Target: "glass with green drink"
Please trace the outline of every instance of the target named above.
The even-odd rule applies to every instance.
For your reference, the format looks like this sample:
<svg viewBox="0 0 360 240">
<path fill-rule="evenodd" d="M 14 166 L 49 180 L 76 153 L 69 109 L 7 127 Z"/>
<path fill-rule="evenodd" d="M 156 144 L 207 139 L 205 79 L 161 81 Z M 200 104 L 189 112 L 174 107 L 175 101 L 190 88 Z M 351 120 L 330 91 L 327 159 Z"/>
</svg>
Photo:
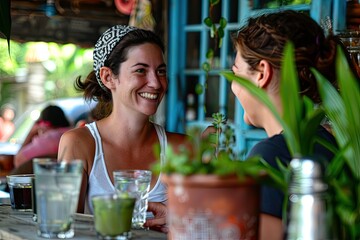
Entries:
<svg viewBox="0 0 360 240">
<path fill-rule="evenodd" d="M 131 239 L 131 231 L 132 217 L 136 199 L 127 195 L 109 194 L 104 195 L 99 195 L 92 197 L 92 201 L 94 209 L 94 218 L 95 228 L 97 235 L 99 239 Z"/>
</svg>

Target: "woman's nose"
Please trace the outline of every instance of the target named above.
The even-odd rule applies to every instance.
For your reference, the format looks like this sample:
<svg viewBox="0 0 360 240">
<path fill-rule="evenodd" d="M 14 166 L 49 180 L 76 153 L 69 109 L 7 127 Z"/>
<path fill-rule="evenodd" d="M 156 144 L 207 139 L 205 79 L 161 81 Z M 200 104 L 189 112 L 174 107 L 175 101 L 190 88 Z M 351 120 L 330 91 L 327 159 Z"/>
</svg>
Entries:
<svg viewBox="0 0 360 240">
<path fill-rule="evenodd" d="M 161 86 L 161 77 L 157 76 L 157 74 L 155 73 L 151 73 L 150 75 L 149 73 L 148 84 L 148 85 L 154 88 L 155 89 L 161 88 L 162 84 Z"/>
</svg>

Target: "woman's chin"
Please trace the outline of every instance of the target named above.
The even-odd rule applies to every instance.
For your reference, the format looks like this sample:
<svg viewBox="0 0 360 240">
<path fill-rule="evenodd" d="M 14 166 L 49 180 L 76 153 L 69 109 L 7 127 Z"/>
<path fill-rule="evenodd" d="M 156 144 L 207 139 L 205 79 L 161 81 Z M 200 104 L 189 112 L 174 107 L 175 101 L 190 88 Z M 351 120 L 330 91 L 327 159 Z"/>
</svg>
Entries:
<svg viewBox="0 0 360 240">
<path fill-rule="evenodd" d="M 244 116 L 244 122 L 249 125 L 254 126 L 255 126 L 246 114 Z"/>
</svg>

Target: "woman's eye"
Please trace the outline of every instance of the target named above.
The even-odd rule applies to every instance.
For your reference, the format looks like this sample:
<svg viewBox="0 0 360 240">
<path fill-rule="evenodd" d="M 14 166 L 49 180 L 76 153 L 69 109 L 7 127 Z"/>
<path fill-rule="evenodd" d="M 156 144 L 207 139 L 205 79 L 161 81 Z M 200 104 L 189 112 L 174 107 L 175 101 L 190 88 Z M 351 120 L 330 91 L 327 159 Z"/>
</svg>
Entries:
<svg viewBox="0 0 360 240">
<path fill-rule="evenodd" d="M 166 69 L 160 69 L 157 71 L 159 76 L 166 76 L 167 72 Z"/>
<path fill-rule="evenodd" d="M 145 73 L 145 69 L 138 69 L 134 72 L 141 73 Z"/>
</svg>

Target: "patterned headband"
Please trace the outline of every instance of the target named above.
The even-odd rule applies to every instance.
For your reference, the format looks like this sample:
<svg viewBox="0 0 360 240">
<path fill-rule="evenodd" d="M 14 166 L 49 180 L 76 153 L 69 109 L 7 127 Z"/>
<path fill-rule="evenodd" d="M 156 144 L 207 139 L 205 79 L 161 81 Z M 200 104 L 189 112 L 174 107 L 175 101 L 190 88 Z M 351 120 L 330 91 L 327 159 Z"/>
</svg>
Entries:
<svg viewBox="0 0 360 240">
<path fill-rule="evenodd" d="M 115 25 L 104 32 L 100 37 L 96 43 L 94 48 L 93 57 L 94 63 L 93 67 L 95 71 L 96 77 L 99 84 L 105 91 L 109 91 L 104 85 L 101 80 L 100 75 L 100 68 L 103 67 L 105 62 L 115 47 L 123 38 L 126 35 L 130 32 L 136 30 L 137 28 L 129 26 L 119 25 Z"/>
</svg>

